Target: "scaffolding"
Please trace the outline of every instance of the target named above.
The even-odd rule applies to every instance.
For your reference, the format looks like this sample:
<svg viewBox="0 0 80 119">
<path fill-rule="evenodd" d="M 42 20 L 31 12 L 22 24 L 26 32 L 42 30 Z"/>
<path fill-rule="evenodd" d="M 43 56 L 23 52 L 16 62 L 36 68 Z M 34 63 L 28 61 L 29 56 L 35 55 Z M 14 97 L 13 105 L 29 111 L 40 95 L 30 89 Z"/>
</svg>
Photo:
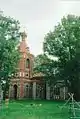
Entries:
<svg viewBox="0 0 80 119">
<path fill-rule="evenodd" d="M 75 100 L 73 96 L 75 95 L 72 93 L 67 93 L 69 94 L 69 98 L 66 102 L 62 107 L 63 110 L 65 106 L 66 107 L 68 103 L 69 109 L 68 107 L 69 119 L 80 119 L 80 103 L 76 101 Z"/>
</svg>

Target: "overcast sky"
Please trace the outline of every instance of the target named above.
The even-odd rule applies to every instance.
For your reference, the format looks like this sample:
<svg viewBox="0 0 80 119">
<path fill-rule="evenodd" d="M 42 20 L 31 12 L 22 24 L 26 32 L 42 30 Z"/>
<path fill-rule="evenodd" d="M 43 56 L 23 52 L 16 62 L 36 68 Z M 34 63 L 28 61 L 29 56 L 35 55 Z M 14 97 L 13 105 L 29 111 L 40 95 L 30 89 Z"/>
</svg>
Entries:
<svg viewBox="0 0 80 119">
<path fill-rule="evenodd" d="M 31 53 L 35 54 L 33 55 L 37 55 L 41 53 L 42 53 L 42 47 L 44 39 L 45 34 L 49 32 L 49 31 L 54 29 L 54 27 L 60 20 L 64 15 L 71 14 L 80 15 L 80 1 L 78 0 L 0 0 L 0 9 L 5 12 L 4 13 L 5 15 L 13 17 L 18 20 L 20 21 L 22 28 L 26 28 L 28 36 L 27 41 L 30 48 Z"/>
</svg>

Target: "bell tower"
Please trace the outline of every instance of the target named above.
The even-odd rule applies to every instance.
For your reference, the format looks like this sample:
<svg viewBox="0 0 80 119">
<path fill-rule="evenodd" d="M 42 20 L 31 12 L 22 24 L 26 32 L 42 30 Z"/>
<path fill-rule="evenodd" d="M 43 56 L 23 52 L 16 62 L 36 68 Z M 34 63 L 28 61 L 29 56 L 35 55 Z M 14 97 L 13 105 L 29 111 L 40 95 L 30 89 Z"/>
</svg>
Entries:
<svg viewBox="0 0 80 119">
<path fill-rule="evenodd" d="M 18 67 L 18 71 L 14 78 L 14 80 L 11 80 L 11 83 L 10 88 L 11 86 L 10 90 L 11 94 L 10 92 L 10 97 L 15 98 L 15 97 L 21 99 L 25 97 L 26 94 L 27 96 L 28 93 L 25 94 L 25 89 L 26 91 L 25 84 L 26 86 L 29 82 L 29 85 L 32 85 L 30 84 L 31 80 L 33 71 L 33 66 L 34 56 L 30 53 L 29 48 L 27 44 L 27 35 L 25 31 L 23 32 L 21 32 L 21 43 L 20 41 L 19 46 L 20 58 Z M 15 88 L 15 92 L 14 90 Z M 11 91 L 12 89 L 12 93 Z"/>
<path fill-rule="evenodd" d="M 19 49 L 21 57 L 19 63 L 19 70 L 20 84 L 21 85 L 20 88 L 20 97 L 23 98 L 24 96 L 24 81 L 22 80 L 26 80 L 27 81 L 28 79 L 29 81 L 32 75 L 32 54 L 30 54 L 29 48 L 26 41 L 27 41 L 27 33 L 26 35 L 25 31 L 21 33 L 21 40 Z"/>
</svg>

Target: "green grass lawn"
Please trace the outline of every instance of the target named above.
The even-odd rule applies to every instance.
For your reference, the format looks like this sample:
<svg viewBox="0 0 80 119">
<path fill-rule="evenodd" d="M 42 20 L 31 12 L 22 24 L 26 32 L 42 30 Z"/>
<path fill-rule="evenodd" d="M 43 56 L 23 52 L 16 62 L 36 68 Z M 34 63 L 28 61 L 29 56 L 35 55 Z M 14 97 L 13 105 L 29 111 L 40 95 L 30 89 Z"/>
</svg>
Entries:
<svg viewBox="0 0 80 119">
<path fill-rule="evenodd" d="M 68 119 L 68 109 L 66 108 L 65 107 L 62 111 L 61 106 L 63 106 L 64 103 L 62 102 L 46 101 L 33 101 L 27 100 L 25 101 L 10 101 L 8 108 L 7 109 L 4 103 L 3 104 L 2 109 L 0 111 L 0 119 Z"/>
</svg>

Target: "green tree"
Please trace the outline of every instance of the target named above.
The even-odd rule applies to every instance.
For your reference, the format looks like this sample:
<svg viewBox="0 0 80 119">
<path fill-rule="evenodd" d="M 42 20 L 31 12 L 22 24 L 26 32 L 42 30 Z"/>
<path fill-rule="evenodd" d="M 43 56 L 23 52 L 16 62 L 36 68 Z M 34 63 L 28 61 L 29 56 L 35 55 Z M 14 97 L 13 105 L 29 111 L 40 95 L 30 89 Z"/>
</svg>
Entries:
<svg viewBox="0 0 80 119">
<path fill-rule="evenodd" d="M 42 54 L 38 55 L 36 58 L 35 56 L 34 65 L 34 73 L 40 73 L 41 72 L 43 76 L 45 81 L 47 81 L 50 85 L 54 85 L 55 83 L 55 73 L 57 70 L 56 71 L 57 62 L 50 58 L 45 54 Z M 53 83 L 52 84 L 52 82 L 53 82 Z"/>
<path fill-rule="evenodd" d="M 48 56 L 54 57 L 54 56 L 58 58 L 58 62 L 57 62 L 58 64 L 56 68 L 57 68 L 57 71 L 55 76 L 59 79 L 57 80 L 64 80 L 66 85 L 68 86 L 70 92 L 73 92 L 75 96 L 75 99 L 80 99 L 80 92 L 79 88 L 80 84 L 80 17 L 72 15 L 67 15 L 69 16 L 65 17 L 62 18 L 60 23 L 56 26 L 54 31 L 51 31 L 45 36 L 44 41 L 43 48 L 44 46 L 44 53 Z"/>
<path fill-rule="evenodd" d="M 19 56 L 18 45 L 20 37 L 20 33 L 19 32 L 20 26 L 19 21 L 16 20 L 10 17 L 7 17 L 2 14 L 4 13 L 0 13 L 0 84 L 2 84 L 4 80 L 7 89 L 7 91 L 9 87 L 9 83 L 11 76 L 16 70 L 18 63 L 19 58 L 20 54 Z"/>
</svg>

